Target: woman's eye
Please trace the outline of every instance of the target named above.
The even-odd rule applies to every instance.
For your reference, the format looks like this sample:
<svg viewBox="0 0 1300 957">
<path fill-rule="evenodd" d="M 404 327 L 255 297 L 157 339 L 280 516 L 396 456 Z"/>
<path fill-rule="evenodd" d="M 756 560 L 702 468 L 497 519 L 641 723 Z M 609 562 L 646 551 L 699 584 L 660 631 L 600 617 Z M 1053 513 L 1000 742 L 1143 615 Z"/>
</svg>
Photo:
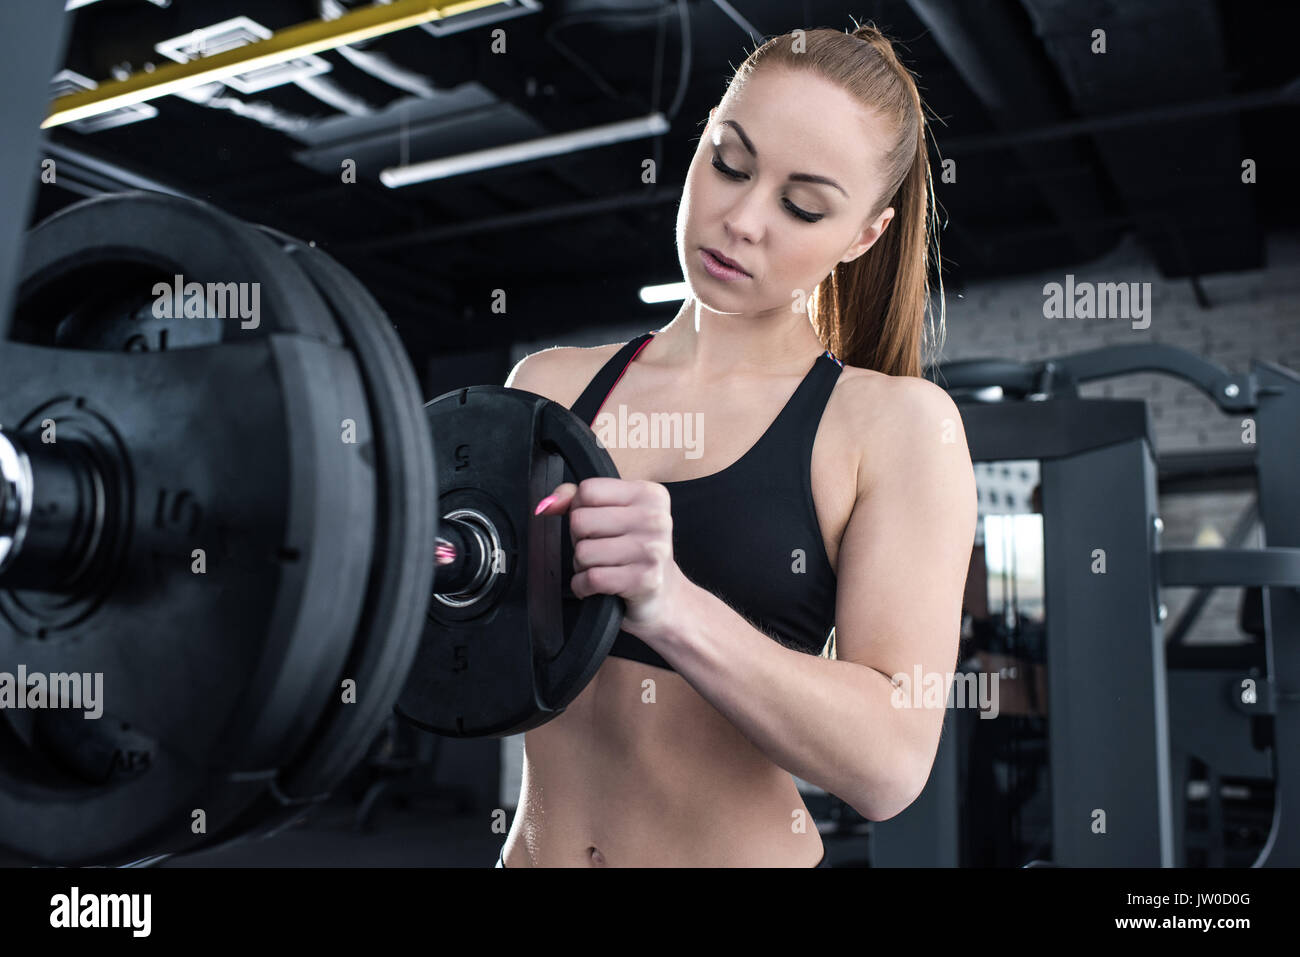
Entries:
<svg viewBox="0 0 1300 957">
<path fill-rule="evenodd" d="M 803 210 L 786 200 L 785 201 L 786 206 L 795 216 L 804 221 L 812 223 L 819 221 L 825 214 L 815 214 Z"/>
<path fill-rule="evenodd" d="M 814 223 L 823 218 L 825 214 L 816 214 L 808 212 L 796 206 L 787 199 L 784 203 L 789 212 L 797 218 L 805 222 Z M 730 168 L 715 154 L 712 163 L 713 167 L 729 179 L 738 180 L 747 178 L 745 174 Z"/>
<path fill-rule="evenodd" d="M 712 164 L 718 171 L 732 179 L 739 179 L 744 177 L 744 174 L 732 169 L 724 164 L 719 157 L 715 155 Z"/>
</svg>

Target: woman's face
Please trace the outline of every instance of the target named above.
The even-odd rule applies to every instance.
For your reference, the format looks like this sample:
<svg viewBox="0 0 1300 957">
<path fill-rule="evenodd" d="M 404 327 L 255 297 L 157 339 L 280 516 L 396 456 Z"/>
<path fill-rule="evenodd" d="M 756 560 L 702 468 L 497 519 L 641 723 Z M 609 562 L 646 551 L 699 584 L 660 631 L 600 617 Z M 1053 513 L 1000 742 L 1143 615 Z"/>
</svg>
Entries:
<svg viewBox="0 0 1300 957">
<path fill-rule="evenodd" d="M 768 314 L 803 304 L 838 262 L 854 259 L 873 244 L 895 214 L 890 207 L 869 221 L 871 207 L 885 187 L 878 172 L 888 141 L 888 126 L 833 83 L 800 70 L 761 68 L 740 91 L 731 91 L 713 111 L 690 165 L 675 228 L 679 260 L 693 297 L 708 310 L 725 314 Z M 705 249 L 711 249 L 737 263 L 748 275 L 738 279 L 722 278 Z"/>
</svg>

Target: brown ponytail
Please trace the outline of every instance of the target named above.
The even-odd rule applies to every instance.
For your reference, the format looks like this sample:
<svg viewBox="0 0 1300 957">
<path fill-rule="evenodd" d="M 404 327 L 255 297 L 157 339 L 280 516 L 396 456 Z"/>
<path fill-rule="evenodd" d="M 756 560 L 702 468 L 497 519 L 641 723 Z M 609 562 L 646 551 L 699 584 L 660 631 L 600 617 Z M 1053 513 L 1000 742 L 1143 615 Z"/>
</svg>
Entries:
<svg viewBox="0 0 1300 957">
<path fill-rule="evenodd" d="M 870 250 L 848 263 L 839 263 L 808 300 L 811 323 L 822 343 L 846 363 L 892 375 L 920 376 L 926 364 L 936 359 L 944 338 L 945 313 L 937 229 L 922 102 L 912 73 L 898 60 L 890 40 L 869 22 L 848 33 L 830 29 L 798 30 L 773 38 L 754 50 L 739 67 L 731 82 L 743 84 L 761 64 L 812 71 L 842 86 L 872 110 L 888 118 L 897 134 L 894 146 L 886 153 L 882 171 L 886 186 L 870 217 L 893 205 L 896 216 Z M 933 263 L 939 282 L 939 319 L 934 322 L 928 274 Z"/>
</svg>

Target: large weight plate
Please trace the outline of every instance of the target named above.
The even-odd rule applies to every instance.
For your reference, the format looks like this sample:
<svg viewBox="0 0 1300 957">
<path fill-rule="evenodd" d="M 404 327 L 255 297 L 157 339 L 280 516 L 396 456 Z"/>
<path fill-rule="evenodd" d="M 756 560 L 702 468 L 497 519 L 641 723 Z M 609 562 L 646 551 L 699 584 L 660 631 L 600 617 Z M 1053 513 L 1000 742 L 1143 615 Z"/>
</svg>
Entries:
<svg viewBox="0 0 1300 957">
<path fill-rule="evenodd" d="M 424 414 L 421 387 L 398 335 L 380 306 L 353 275 L 320 250 L 266 227 L 259 227 L 293 257 L 328 304 L 362 370 L 374 426 L 373 454 L 367 460 L 374 472 L 378 495 L 374 557 L 362 618 L 343 675 L 355 682 L 356 701 L 345 704 L 336 692 L 309 747 L 282 776 L 281 791 L 292 795 L 311 796 L 330 792 L 362 758 L 392 709 L 416 654 L 433 583 L 433 559 L 438 501 L 433 446 Z"/>
<path fill-rule="evenodd" d="M 500 535 L 504 571 L 481 599 L 461 608 L 434 598 L 413 668 L 396 706 L 399 714 L 423 728 L 448 736 L 504 736 L 528 730 L 556 717 L 585 687 L 608 654 L 622 618 L 623 602 L 615 596 L 597 595 L 577 601 L 568 588 L 573 568 L 565 566 L 568 517 L 533 515 L 534 505 L 561 482 L 618 474 L 611 458 L 582 420 L 562 406 L 527 391 L 483 385 L 446 394 L 425 406 L 435 446 L 442 515 L 466 508 L 486 516 Z"/>
<path fill-rule="evenodd" d="M 270 793 L 293 800 L 279 788 L 287 766 L 310 739 L 338 685 L 366 595 L 376 508 L 368 399 L 356 361 L 313 284 L 275 242 L 209 206 L 152 195 L 103 198 L 68 208 L 34 231 L 28 242 L 12 342 L 0 351 L 0 422 L 26 432 L 51 416 L 62 434 L 96 444 L 120 466 L 121 548 L 91 594 L 0 593 L 0 662 L 6 671 L 103 673 L 104 718 L 93 722 L 72 711 L 0 713 L 0 843 L 36 859 L 58 863 L 108 863 L 205 846 Z M 158 320 L 152 314 L 153 286 L 178 274 L 191 281 L 258 284 L 261 309 L 257 329 L 226 319 Z M 207 575 L 191 574 L 191 548 L 206 548 Z M 342 419 L 355 420 L 359 443 L 341 442 Z M 195 807 L 206 811 L 206 834 L 190 830 Z"/>
<path fill-rule="evenodd" d="M 25 240 L 22 284 L 10 338 L 36 343 L 115 351 L 156 351 L 237 341 L 280 333 L 293 333 L 342 346 L 342 336 L 311 284 L 272 242 L 248 225 L 208 205 L 156 193 L 136 192 L 107 195 L 76 203 L 48 217 Z M 177 274 L 185 281 L 258 283 L 258 324 L 234 318 L 157 318 L 153 311 L 155 282 L 175 284 Z"/>
</svg>

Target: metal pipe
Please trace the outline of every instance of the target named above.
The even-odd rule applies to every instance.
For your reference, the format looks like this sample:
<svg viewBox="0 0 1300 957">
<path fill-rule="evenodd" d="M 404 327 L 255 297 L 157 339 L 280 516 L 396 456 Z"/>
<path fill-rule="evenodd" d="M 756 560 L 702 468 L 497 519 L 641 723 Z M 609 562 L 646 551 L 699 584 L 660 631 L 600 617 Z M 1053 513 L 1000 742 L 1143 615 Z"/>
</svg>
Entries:
<svg viewBox="0 0 1300 957">
<path fill-rule="evenodd" d="M 398 65 L 382 54 L 365 51 L 346 45 L 337 48 L 337 52 L 357 68 L 397 88 L 405 90 L 423 98 L 430 98 L 440 91 L 425 77 Z M 337 0 L 318 0 L 317 9 L 322 20 L 335 20 L 345 15 L 348 10 Z"/>
<path fill-rule="evenodd" d="M 941 142 L 943 153 L 970 154 L 1068 138 L 1074 136 L 1170 123 L 1210 116 L 1283 106 L 1295 106 L 1300 99 L 1300 78 L 1296 78 L 1276 89 L 1216 98 L 1152 109 L 1059 122 L 1025 130 L 959 137 Z"/>
<path fill-rule="evenodd" d="M 1167 645 L 1181 645 L 1215 590 L 1214 586 L 1204 585 L 1198 589 L 1168 633 L 1166 640 Z M 1230 532 L 1224 547 L 1232 549 L 1240 548 L 1258 521 L 1257 501 L 1252 500 L 1241 513 Z"/>
<path fill-rule="evenodd" d="M 107 82 L 94 89 L 69 94 L 55 100 L 42 127 L 49 128 L 188 89 L 294 59 L 434 21 L 497 5 L 502 0 L 397 0 L 393 4 L 363 7 L 332 21 L 312 21 L 279 30 L 266 39 L 184 63 L 167 64 L 149 72 L 140 71 L 118 81 Z"/>
<path fill-rule="evenodd" d="M 666 204 L 680 199 L 683 183 L 663 185 L 650 191 L 636 191 L 516 213 L 505 214 L 453 225 L 424 229 L 362 241 L 336 244 L 333 248 L 345 252 L 360 252 L 409 247 L 421 243 L 437 242 L 478 234 L 612 212 L 621 212 L 634 207 Z"/>
</svg>

